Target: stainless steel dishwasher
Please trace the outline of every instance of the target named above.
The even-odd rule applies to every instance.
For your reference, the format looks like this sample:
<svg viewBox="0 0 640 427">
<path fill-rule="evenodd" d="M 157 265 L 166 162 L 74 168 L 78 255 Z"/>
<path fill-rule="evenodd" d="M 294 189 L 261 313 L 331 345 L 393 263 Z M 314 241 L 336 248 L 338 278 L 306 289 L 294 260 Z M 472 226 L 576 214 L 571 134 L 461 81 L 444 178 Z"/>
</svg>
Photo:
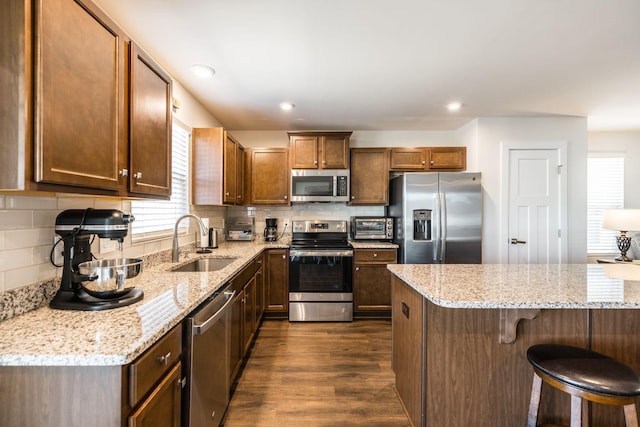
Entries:
<svg viewBox="0 0 640 427">
<path fill-rule="evenodd" d="M 231 310 L 233 298 L 235 291 L 221 290 L 208 299 L 191 315 L 186 319 L 185 338 L 185 360 L 188 382 L 187 392 L 185 394 L 185 426 L 195 427 L 214 426 L 220 425 L 229 401 L 230 385 L 230 344 Z"/>
</svg>

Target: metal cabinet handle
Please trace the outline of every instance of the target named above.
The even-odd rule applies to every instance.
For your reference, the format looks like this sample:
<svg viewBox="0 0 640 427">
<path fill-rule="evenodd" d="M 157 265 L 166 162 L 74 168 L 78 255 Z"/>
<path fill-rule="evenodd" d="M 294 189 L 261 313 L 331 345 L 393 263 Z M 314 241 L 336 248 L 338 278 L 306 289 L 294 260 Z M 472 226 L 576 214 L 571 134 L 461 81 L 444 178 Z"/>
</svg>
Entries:
<svg viewBox="0 0 640 427">
<path fill-rule="evenodd" d="M 160 363 L 160 364 L 164 365 L 168 364 L 171 356 L 171 352 L 168 352 L 166 355 L 162 356 L 161 355 L 158 359 Z"/>
<path fill-rule="evenodd" d="M 314 161 L 314 165 L 317 165 L 319 163 L 316 161 Z"/>
<path fill-rule="evenodd" d="M 374 253 L 373 256 L 375 258 L 379 255 L 376 253 Z"/>
<path fill-rule="evenodd" d="M 282 258 L 285 259 L 286 259 L 286 255 L 282 255 Z"/>
<path fill-rule="evenodd" d="M 129 175 L 129 173 L 128 169 L 122 169 L 119 171 L 119 175 L 123 177 L 125 177 Z"/>
<path fill-rule="evenodd" d="M 135 173 L 133 176 L 135 179 L 142 179 L 142 173 L 140 172 Z"/>
<path fill-rule="evenodd" d="M 517 239 L 518 238 L 511 238 L 511 243 L 512 245 L 521 244 L 526 244 L 526 241 L 522 241 Z"/>
<path fill-rule="evenodd" d="M 231 194 L 228 192 L 226 192 L 225 195 L 228 196 Z"/>
<path fill-rule="evenodd" d="M 184 377 L 182 378 L 177 380 L 177 385 L 179 389 L 183 389 L 186 385 L 187 382 L 186 377 Z"/>
<path fill-rule="evenodd" d="M 288 198 L 288 196 L 284 196 L 284 200 L 287 200 Z"/>
<path fill-rule="evenodd" d="M 356 272 L 360 270 L 360 267 L 356 267 L 355 270 Z"/>
<path fill-rule="evenodd" d="M 352 201 L 353 200 L 356 198 L 353 194 L 351 197 Z"/>
<path fill-rule="evenodd" d="M 424 160 L 420 162 L 422 163 L 420 164 L 425 165 L 426 162 Z"/>
</svg>

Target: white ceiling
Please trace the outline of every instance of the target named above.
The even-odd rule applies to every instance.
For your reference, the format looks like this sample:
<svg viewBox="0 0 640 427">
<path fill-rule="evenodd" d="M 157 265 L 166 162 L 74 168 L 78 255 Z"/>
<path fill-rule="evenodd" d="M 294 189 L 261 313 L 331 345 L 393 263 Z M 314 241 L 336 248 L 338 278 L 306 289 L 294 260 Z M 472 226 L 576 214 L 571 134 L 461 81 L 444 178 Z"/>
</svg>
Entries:
<svg viewBox="0 0 640 427">
<path fill-rule="evenodd" d="M 238 130 L 303 130 L 307 129 L 358 130 L 453 130 L 475 117 L 506 116 L 587 116 L 590 130 L 619 129 L 640 129 L 640 0 L 207 0 L 94 0 L 218 119 L 226 128 Z M 214 77 L 205 81 L 190 74 L 191 64 L 208 64 L 217 70 Z M 444 106 L 453 99 L 464 103 L 458 113 L 449 113 Z M 297 107 L 285 114 L 277 106 L 287 99 Z"/>
</svg>

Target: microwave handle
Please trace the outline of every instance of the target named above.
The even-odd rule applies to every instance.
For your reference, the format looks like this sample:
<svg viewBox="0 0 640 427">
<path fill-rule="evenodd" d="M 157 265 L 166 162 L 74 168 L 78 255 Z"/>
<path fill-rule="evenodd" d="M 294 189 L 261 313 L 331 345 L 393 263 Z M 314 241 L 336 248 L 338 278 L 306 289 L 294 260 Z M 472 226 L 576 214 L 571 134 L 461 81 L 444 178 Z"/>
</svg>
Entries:
<svg viewBox="0 0 640 427">
<path fill-rule="evenodd" d="M 333 193 L 332 191 L 333 196 L 337 196 L 339 194 L 337 193 L 338 187 L 338 180 L 336 175 L 333 175 L 332 182 L 333 180 Z"/>
</svg>

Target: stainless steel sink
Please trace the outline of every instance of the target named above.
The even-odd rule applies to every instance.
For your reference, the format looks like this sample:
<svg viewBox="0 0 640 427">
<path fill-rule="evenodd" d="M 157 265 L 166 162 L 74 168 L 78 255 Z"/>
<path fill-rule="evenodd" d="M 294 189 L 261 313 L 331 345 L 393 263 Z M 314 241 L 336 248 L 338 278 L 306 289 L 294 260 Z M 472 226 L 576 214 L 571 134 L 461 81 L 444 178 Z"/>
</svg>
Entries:
<svg viewBox="0 0 640 427">
<path fill-rule="evenodd" d="M 173 269 L 170 271 L 177 272 L 208 272 L 220 270 L 237 260 L 237 258 L 200 258 L 202 259 L 197 259 Z"/>
</svg>

